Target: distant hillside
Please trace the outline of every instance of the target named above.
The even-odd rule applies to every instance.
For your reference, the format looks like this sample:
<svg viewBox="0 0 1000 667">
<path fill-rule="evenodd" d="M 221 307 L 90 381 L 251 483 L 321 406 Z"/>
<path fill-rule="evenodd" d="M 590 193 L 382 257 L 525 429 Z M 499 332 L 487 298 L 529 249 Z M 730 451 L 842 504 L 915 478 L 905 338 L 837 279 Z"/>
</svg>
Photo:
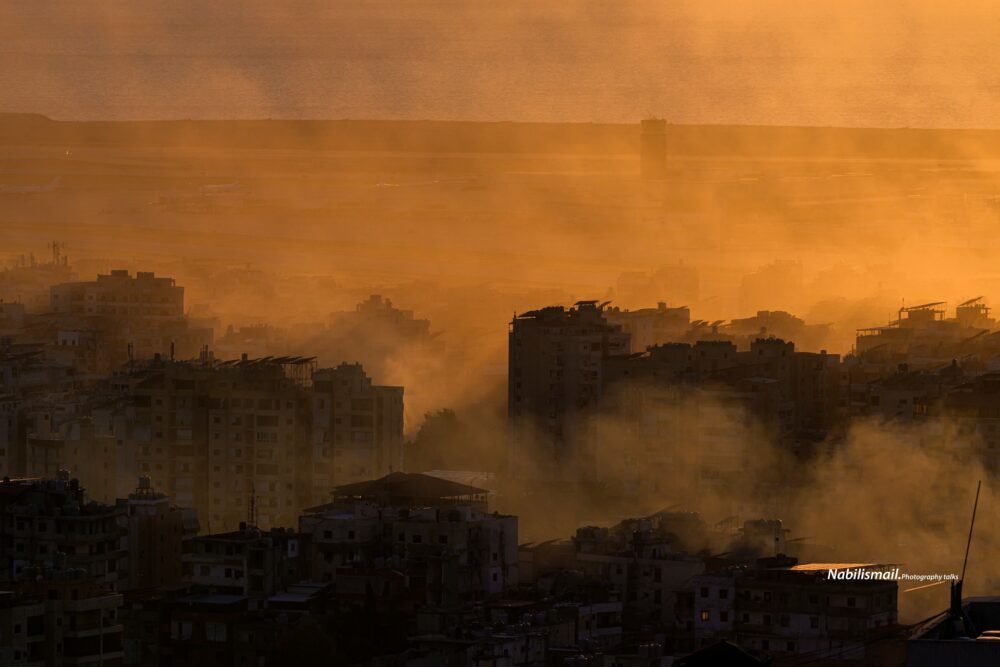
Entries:
<svg viewBox="0 0 1000 667">
<path fill-rule="evenodd" d="M 102 146 L 306 149 L 367 152 L 605 154 L 638 154 L 639 125 L 618 124 L 331 120 L 321 121 L 278 120 L 230 121 L 151 121 L 99 122 L 57 121 L 35 114 L 0 114 L 0 146 Z M 1000 131 L 984 130 L 872 129 L 788 127 L 670 125 L 667 136 L 671 154 L 686 156 L 733 156 L 737 157 L 913 159 L 1000 158 Z"/>
</svg>

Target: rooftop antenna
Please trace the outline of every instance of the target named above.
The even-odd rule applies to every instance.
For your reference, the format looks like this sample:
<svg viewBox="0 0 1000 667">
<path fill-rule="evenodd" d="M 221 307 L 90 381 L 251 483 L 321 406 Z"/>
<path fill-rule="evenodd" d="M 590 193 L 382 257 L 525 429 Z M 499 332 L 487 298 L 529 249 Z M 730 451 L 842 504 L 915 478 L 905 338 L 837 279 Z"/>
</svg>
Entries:
<svg viewBox="0 0 1000 667">
<path fill-rule="evenodd" d="M 257 512 L 256 499 L 255 484 L 251 489 L 249 500 L 248 525 L 250 527 L 257 527 Z"/>
<path fill-rule="evenodd" d="M 961 637 L 972 637 L 978 634 L 971 620 L 965 614 L 962 605 L 962 592 L 975 521 L 981 487 L 981 480 L 978 481 L 976 493 L 969 531 L 961 576 L 958 581 L 953 582 L 951 586 L 951 596 L 949 612 L 950 619 L 956 636 Z"/>
<path fill-rule="evenodd" d="M 977 484 L 977 488 L 969 531 L 966 550 L 963 562 L 962 574 L 960 580 L 964 581 L 973 532 L 981 486 L 981 479 Z"/>
</svg>

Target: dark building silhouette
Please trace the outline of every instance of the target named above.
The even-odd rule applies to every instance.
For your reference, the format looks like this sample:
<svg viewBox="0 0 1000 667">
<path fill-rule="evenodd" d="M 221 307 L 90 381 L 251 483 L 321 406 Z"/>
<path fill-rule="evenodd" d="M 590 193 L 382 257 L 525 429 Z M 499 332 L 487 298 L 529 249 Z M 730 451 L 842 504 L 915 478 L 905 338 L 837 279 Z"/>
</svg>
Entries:
<svg viewBox="0 0 1000 667">
<path fill-rule="evenodd" d="M 512 439 L 511 468 L 535 471 L 546 477 L 554 475 L 570 480 L 593 474 L 587 417 L 598 406 L 602 391 L 605 358 L 626 354 L 630 351 L 630 337 L 619 325 L 608 324 L 603 314 L 603 306 L 594 301 L 580 301 L 571 308 L 549 307 L 524 313 L 514 318 L 509 329 L 508 408 Z"/>
<path fill-rule="evenodd" d="M 652 180 L 661 180 L 666 177 L 667 159 L 666 121 L 661 119 L 646 119 L 641 122 L 641 173 L 643 179 Z"/>
</svg>

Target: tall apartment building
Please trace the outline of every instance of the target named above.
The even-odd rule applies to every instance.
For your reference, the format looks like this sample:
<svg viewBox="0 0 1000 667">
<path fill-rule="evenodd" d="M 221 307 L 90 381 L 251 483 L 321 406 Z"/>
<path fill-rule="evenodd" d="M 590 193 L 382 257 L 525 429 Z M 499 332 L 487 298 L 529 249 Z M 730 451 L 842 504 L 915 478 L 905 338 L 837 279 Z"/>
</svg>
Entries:
<svg viewBox="0 0 1000 667">
<path fill-rule="evenodd" d="M 27 463 L 26 440 L 29 433 L 38 430 L 28 418 L 27 412 L 39 404 L 48 402 L 51 396 L 60 394 L 67 395 L 74 389 L 76 378 L 72 366 L 47 359 L 40 345 L 11 343 L 0 339 L 0 476 L 19 477 L 25 476 Z"/>
<path fill-rule="evenodd" d="M 630 336 L 618 325 L 611 324 L 604 318 L 602 306 L 593 301 L 580 301 L 573 308 L 550 307 L 521 314 L 512 320 L 509 331 L 508 392 L 508 413 L 512 440 L 511 469 L 574 480 L 593 476 L 593 426 L 587 419 L 601 399 L 604 384 L 605 362 L 610 357 L 630 353 Z"/>
<path fill-rule="evenodd" d="M 312 467 L 313 498 L 323 499 L 335 486 L 368 479 L 402 470 L 403 440 L 403 387 L 375 386 L 360 364 L 344 364 L 332 368 L 319 370 L 313 375 L 312 396 Z"/>
<path fill-rule="evenodd" d="M 301 509 L 324 501 L 336 483 L 401 467 L 403 388 L 374 386 L 358 364 L 316 371 L 313 358 L 285 357 L 218 362 L 205 355 L 199 363 L 155 359 L 136 368 L 121 388 L 129 403 L 112 419 L 124 451 L 132 453 L 133 475 L 146 475 L 179 505 L 196 508 L 203 525 L 212 533 L 234 530 L 243 520 L 266 528 L 293 524 Z"/>
<path fill-rule="evenodd" d="M 182 559 L 185 543 L 198 533 L 198 523 L 196 513 L 192 509 L 174 507 L 167 495 L 157 491 L 153 488 L 148 477 L 138 479 L 138 485 L 123 503 L 127 512 L 125 544 L 128 561 L 127 578 L 120 588 L 124 590 L 151 589 L 176 585 L 182 581 Z"/>
<path fill-rule="evenodd" d="M 687 432 L 693 428 L 708 440 L 717 429 L 730 431 L 755 426 L 766 429 L 771 436 L 782 442 L 797 444 L 821 440 L 837 427 L 841 414 L 841 368 L 838 354 L 797 352 L 794 343 L 772 338 L 753 340 L 748 351 L 741 351 L 731 341 L 699 341 L 693 344 L 675 343 L 651 347 L 645 354 L 611 358 L 606 365 L 606 394 L 617 400 L 609 407 L 617 409 L 636 430 L 647 430 L 659 420 L 675 429 L 687 426 Z M 723 418 L 701 419 L 699 405 L 710 414 L 723 415 Z M 691 399 L 692 409 L 682 410 L 685 395 Z"/>
<path fill-rule="evenodd" d="M 129 391 L 130 404 L 120 438 L 134 455 L 135 475 L 145 475 L 179 505 L 197 508 L 203 524 L 213 533 L 247 520 L 251 498 L 255 498 L 256 519 L 263 525 L 282 525 L 294 521 L 299 509 L 309 503 L 308 492 L 300 481 L 309 474 L 306 443 L 308 416 L 306 388 L 313 360 L 295 358 L 215 362 L 207 358 L 200 362 L 183 362 L 155 359 L 138 370 L 135 384 Z"/>
<path fill-rule="evenodd" d="M 26 432 L 23 444 L 23 467 L 19 472 L 26 477 L 55 479 L 63 471 L 68 471 L 70 475 L 85 482 L 89 498 L 112 505 L 119 496 L 121 481 L 118 472 L 117 442 L 110 432 L 96 427 L 90 415 L 86 395 L 69 393 L 52 395 L 27 402 L 21 410 Z"/>
</svg>

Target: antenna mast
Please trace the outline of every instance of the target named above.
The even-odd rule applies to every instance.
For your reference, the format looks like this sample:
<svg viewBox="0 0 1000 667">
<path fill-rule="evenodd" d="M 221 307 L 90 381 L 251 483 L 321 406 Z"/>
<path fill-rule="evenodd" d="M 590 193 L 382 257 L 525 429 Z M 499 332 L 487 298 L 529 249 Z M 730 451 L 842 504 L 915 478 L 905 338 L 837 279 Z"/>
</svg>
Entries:
<svg viewBox="0 0 1000 667">
<path fill-rule="evenodd" d="M 973 532 L 981 486 L 981 479 L 977 484 L 977 488 L 967 542 L 967 544 L 962 571 L 961 580 L 964 581 Z"/>
<path fill-rule="evenodd" d="M 248 524 L 249 527 L 256 527 L 257 523 L 257 514 L 256 497 L 255 484 L 251 489 L 249 501 Z"/>
</svg>

